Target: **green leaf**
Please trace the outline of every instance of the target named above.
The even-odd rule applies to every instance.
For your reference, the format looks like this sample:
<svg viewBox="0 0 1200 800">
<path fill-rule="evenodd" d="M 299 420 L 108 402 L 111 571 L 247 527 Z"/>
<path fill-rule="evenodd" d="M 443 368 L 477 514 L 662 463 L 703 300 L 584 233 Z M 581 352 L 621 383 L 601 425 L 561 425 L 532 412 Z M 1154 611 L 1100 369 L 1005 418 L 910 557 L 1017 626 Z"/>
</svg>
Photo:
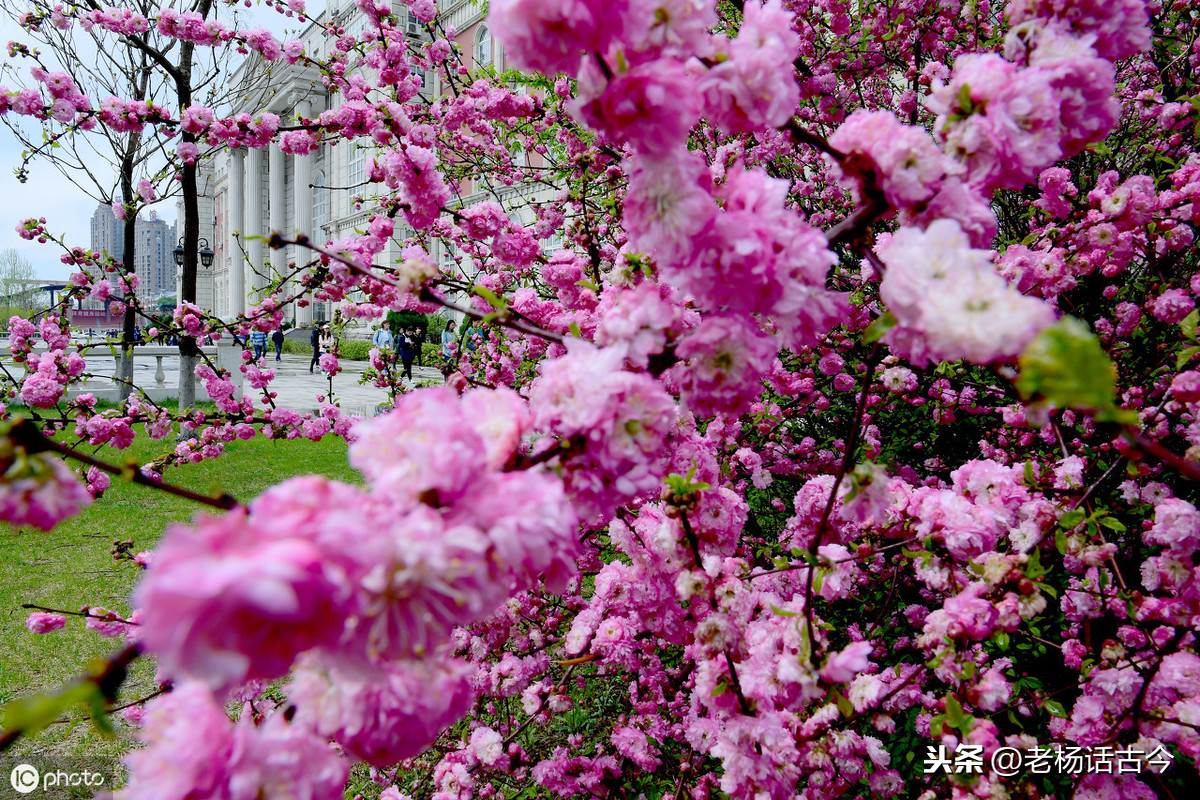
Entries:
<svg viewBox="0 0 1200 800">
<path fill-rule="evenodd" d="M 1057 528 L 1055 534 L 1055 545 L 1056 549 L 1060 555 L 1065 555 L 1067 550 L 1067 537 L 1065 531 L 1061 528 Z"/>
<path fill-rule="evenodd" d="M 1200 352 L 1200 346 L 1192 346 L 1183 349 L 1179 353 L 1176 360 L 1176 370 L 1180 370 Z"/>
<path fill-rule="evenodd" d="M 773 612 L 778 615 L 786 617 L 797 617 L 799 613 L 786 610 L 771 604 L 770 607 Z"/>
<path fill-rule="evenodd" d="M 1032 580 L 1047 574 L 1048 570 L 1040 562 L 1040 551 L 1034 548 L 1030 553 L 1024 571 L 1024 576 Z"/>
<path fill-rule="evenodd" d="M 1009 634 L 1005 631 L 1000 631 L 993 635 L 993 639 L 1000 650 L 1004 651 L 1008 649 L 1010 645 L 1010 639 Z"/>
<path fill-rule="evenodd" d="M 20 731 L 26 735 L 36 734 L 63 715 L 70 707 L 83 703 L 95 709 L 98 702 L 100 708 L 104 708 L 104 700 L 95 684 L 91 682 L 80 682 L 66 688 L 57 694 L 38 694 L 20 698 L 5 705 L 2 714 L 2 726 L 4 731 Z"/>
<path fill-rule="evenodd" d="M 1118 532 L 1122 532 L 1126 531 L 1126 526 L 1118 520 L 1112 517 L 1104 517 L 1099 520 L 1100 524 L 1109 529 Z"/>
<path fill-rule="evenodd" d="M 946 717 L 947 724 L 953 728 L 964 732 L 968 726 L 971 718 L 965 714 L 960 702 L 952 695 L 948 695 L 945 699 Z"/>
<path fill-rule="evenodd" d="M 1057 717 L 1064 718 L 1068 716 L 1066 711 L 1062 704 L 1057 701 L 1049 699 L 1044 699 L 1042 702 L 1042 706 L 1053 715 Z"/>
<path fill-rule="evenodd" d="M 688 495 L 711 488 L 706 482 L 700 481 L 694 482 L 691 480 L 695 473 L 693 468 L 686 477 L 678 474 L 670 474 L 663 480 L 670 491 L 675 495 Z"/>
<path fill-rule="evenodd" d="M 874 320 L 865 330 L 863 337 L 864 343 L 871 344 L 877 342 L 889 331 L 897 325 L 898 321 L 891 311 L 887 311 L 882 315 Z"/>
<path fill-rule="evenodd" d="M 958 95 L 958 103 L 963 113 L 968 115 L 973 113 L 974 108 L 972 103 L 970 86 L 964 82 Z"/>
<path fill-rule="evenodd" d="M 495 308 L 503 310 L 507 308 L 507 304 L 503 297 L 502 297 L 487 287 L 476 285 L 470 290 L 475 294 L 485 299 L 491 305 Z"/>
<path fill-rule="evenodd" d="M 570 333 L 576 338 L 582 338 L 582 335 L 580 327 L 578 323 L 573 321 L 570 325 L 569 328 Z"/>
<path fill-rule="evenodd" d="M 1199 341 L 1197 334 L 1198 323 L 1200 323 L 1200 310 L 1193 309 L 1179 324 L 1181 331 L 1185 337 L 1194 341 Z"/>
<path fill-rule="evenodd" d="M 1058 522 L 1061 529 L 1069 531 L 1073 529 L 1082 523 L 1086 517 L 1084 511 L 1076 509 L 1067 512 L 1062 515 Z"/>
<path fill-rule="evenodd" d="M 854 707 L 850 700 L 839 692 L 835 692 L 836 703 L 839 710 L 845 718 L 851 717 L 854 712 Z"/>
<path fill-rule="evenodd" d="M 1038 334 L 1020 356 L 1020 375 L 1015 384 L 1024 399 L 1046 401 L 1061 408 L 1076 407 L 1115 414 L 1116 371 L 1113 363 L 1101 346 L 1097 338 L 1084 322 L 1072 317 L 1065 317 Z"/>
</svg>

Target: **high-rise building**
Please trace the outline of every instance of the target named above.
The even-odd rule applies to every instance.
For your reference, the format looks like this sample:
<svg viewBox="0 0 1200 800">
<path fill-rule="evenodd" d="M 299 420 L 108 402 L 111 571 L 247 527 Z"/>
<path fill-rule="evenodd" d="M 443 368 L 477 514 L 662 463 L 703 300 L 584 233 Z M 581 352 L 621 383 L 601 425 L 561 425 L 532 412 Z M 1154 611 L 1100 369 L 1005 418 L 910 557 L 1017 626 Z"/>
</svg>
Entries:
<svg viewBox="0 0 1200 800">
<path fill-rule="evenodd" d="M 158 218 L 157 213 L 152 211 L 144 217 L 139 217 L 135 224 L 134 269 L 139 279 L 138 297 L 144 307 L 151 308 L 159 296 L 174 294 L 176 269 L 173 252 L 177 241 L 176 226 Z M 91 220 L 91 249 L 121 260 L 124 250 L 124 222 L 116 218 L 110 206 L 100 203 Z"/>
</svg>

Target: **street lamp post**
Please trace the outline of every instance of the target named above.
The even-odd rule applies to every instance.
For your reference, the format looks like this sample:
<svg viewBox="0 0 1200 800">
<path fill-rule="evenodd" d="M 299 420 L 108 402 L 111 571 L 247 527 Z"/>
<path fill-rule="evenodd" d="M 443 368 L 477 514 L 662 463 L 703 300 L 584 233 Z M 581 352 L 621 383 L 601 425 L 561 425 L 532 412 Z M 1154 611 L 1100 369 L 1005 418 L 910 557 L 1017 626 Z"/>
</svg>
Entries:
<svg viewBox="0 0 1200 800">
<path fill-rule="evenodd" d="M 214 252 L 210 247 L 207 239 L 200 238 L 198 242 L 199 246 L 199 254 L 201 265 L 206 268 L 211 267 L 214 261 Z M 182 267 L 185 260 L 184 240 L 181 236 L 177 245 L 173 252 L 175 262 L 178 267 Z"/>
<path fill-rule="evenodd" d="M 185 234 L 180 240 L 173 252 L 175 263 L 182 270 L 177 300 L 180 306 L 185 302 L 196 302 L 196 252 L 189 252 L 185 244 L 188 240 L 195 241 L 201 265 L 205 268 L 211 268 L 214 260 L 214 253 L 206 239 L 195 236 L 197 226 L 190 221 L 196 219 L 194 203 L 195 180 L 192 172 L 190 183 L 193 195 L 189 199 L 187 175 L 185 171 L 185 216 L 189 221 L 185 228 Z M 180 336 L 179 407 L 181 414 L 195 403 L 195 377 L 193 372 L 197 356 L 199 343 L 187 336 Z M 184 437 L 185 431 L 181 429 L 180 436 Z"/>
</svg>

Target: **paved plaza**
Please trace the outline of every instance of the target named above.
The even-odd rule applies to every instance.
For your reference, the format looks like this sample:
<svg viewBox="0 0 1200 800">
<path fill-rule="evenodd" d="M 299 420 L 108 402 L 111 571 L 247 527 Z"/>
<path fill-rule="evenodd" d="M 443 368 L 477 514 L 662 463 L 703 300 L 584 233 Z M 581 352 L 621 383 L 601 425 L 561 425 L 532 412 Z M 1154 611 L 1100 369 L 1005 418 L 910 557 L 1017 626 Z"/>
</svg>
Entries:
<svg viewBox="0 0 1200 800">
<path fill-rule="evenodd" d="M 317 398 L 330 392 L 330 380 L 319 371 L 309 374 L 310 354 L 303 355 L 283 353 L 281 361 L 276 361 L 273 347 L 263 363 L 265 368 L 276 370 L 270 389 L 277 393 L 275 404 L 302 412 L 318 410 L 322 403 Z M 341 372 L 335 376 L 332 384 L 336 399 L 346 413 L 373 416 L 376 407 L 388 399 L 387 391 L 358 382 L 368 365 L 365 361 L 340 360 Z M 162 396 L 177 397 L 179 359 L 177 355 L 161 356 L 161 374 L 158 357 L 141 355 L 148 350 L 139 347 L 134 362 L 134 384 L 141 388 L 149 389 L 156 399 Z M 112 392 L 115 361 L 105 351 L 88 354 L 88 372 L 96 376 L 82 386 L 72 387 L 72 393 L 94 392 L 99 396 Z M 413 373 L 415 382 L 431 381 L 441 383 L 443 378 L 439 370 L 429 366 L 419 367 L 414 364 Z M 197 397 L 205 397 L 202 381 L 197 383 Z M 243 384 L 244 391 L 260 394 L 261 392 Z"/>
</svg>

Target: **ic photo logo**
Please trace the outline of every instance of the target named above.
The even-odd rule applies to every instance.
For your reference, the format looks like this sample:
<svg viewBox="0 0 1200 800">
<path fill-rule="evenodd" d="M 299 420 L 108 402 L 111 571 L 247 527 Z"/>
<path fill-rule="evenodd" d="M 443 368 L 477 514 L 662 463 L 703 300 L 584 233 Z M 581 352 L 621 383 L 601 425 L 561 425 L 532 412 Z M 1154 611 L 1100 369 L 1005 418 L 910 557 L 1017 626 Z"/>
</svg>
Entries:
<svg viewBox="0 0 1200 800">
<path fill-rule="evenodd" d="M 64 787 L 89 787 L 97 789 L 105 784 L 105 774 L 99 771 L 83 770 L 67 771 L 53 768 L 43 765 L 41 770 L 31 764 L 23 763 L 15 766 L 10 773 L 10 784 L 15 791 L 22 795 L 29 794 L 40 788 L 43 792 Z"/>
<path fill-rule="evenodd" d="M 14 767 L 10 775 L 10 783 L 13 789 L 20 794 L 28 794 L 39 788 L 40 780 L 40 776 L 38 770 L 33 766 L 26 764 L 20 764 Z"/>
</svg>

